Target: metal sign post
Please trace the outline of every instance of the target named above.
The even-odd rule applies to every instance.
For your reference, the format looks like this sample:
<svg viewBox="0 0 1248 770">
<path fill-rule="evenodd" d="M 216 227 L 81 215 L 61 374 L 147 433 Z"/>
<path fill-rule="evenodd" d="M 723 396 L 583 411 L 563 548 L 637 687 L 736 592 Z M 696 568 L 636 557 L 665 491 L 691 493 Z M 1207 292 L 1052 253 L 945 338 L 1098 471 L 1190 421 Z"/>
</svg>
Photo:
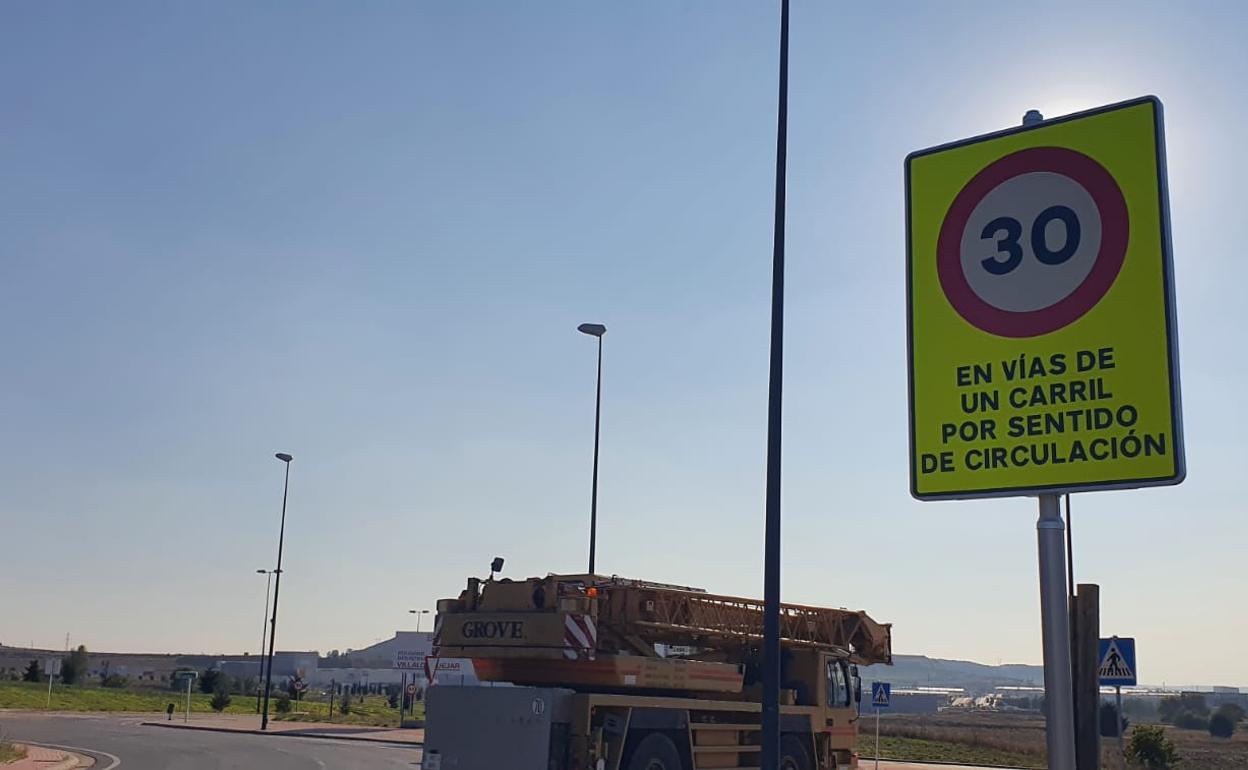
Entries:
<svg viewBox="0 0 1248 770">
<path fill-rule="evenodd" d="M 1059 495 L 1047 494 L 1039 497 L 1038 539 L 1046 719 L 1046 738 L 1050 769 L 1075 768 L 1075 741 L 1069 624 L 1068 596 L 1066 584 L 1064 525 L 1060 517 Z"/>
<path fill-rule="evenodd" d="M 881 710 L 891 707 L 891 683 L 885 682 L 872 682 L 872 702 L 875 712 L 875 770 L 879 769 L 880 753 L 880 718 Z"/>
<path fill-rule="evenodd" d="M 51 703 L 52 687 L 54 679 L 61 672 L 61 660 L 56 658 L 46 658 L 44 661 L 44 670 L 48 677 L 48 688 L 46 709 L 50 710 Z"/>
<path fill-rule="evenodd" d="M 1114 715 L 1118 720 L 1117 729 L 1113 732 L 1118 734 L 1118 754 L 1123 754 L 1122 743 L 1122 685 L 1114 685 L 1113 691 Z"/>
<path fill-rule="evenodd" d="M 189 716 L 191 709 L 191 695 L 192 685 L 198 676 L 198 672 L 190 672 L 189 675 L 185 676 L 187 682 L 186 697 L 186 708 L 184 716 L 184 723 L 189 723 Z"/>
</svg>

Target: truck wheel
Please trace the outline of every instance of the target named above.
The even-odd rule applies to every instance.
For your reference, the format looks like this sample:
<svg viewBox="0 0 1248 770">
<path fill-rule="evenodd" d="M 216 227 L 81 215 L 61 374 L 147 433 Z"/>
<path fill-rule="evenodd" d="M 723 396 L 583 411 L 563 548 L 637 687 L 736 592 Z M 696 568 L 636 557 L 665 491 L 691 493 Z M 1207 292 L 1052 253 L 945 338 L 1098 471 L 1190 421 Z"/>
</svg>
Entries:
<svg viewBox="0 0 1248 770">
<path fill-rule="evenodd" d="M 682 770 L 683 766 L 678 752 L 672 740 L 662 733 L 655 732 L 647 735 L 637 743 L 632 752 L 630 760 L 627 766 L 627 770 Z"/>
<path fill-rule="evenodd" d="M 782 770 L 811 770 L 811 764 L 805 743 L 796 735 L 782 735 L 780 750 L 781 749 L 780 766 Z"/>
</svg>

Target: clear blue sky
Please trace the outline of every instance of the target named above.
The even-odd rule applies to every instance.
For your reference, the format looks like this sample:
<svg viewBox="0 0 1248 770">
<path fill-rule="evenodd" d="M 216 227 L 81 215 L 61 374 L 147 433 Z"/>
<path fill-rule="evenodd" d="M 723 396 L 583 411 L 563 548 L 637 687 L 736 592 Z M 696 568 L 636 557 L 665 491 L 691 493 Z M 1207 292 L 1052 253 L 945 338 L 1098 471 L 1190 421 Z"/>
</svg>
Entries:
<svg viewBox="0 0 1248 770">
<path fill-rule="evenodd" d="M 431 606 L 502 554 L 511 577 L 585 568 L 593 414 L 594 341 L 574 331 L 583 320 L 606 323 L 599 570 L 754 596 L 760 593 L 778 3 L 657 1 L 619 4 L 572 2 L 109 4 L 10 2 L 0 10 L 0 491 L 0 642 L 62 645 L 65 633 L 95 649 L 241 652 L 258 647 L 264 584 L 254 569 L 274 566 L 284 450 L 294 454 L 278 647 L 357 648 L 411 624 L 406 609 Z M 907 495 L 902 158 L 910 150 L 1015 124 L 1029 107 L 1052 115 L 1154 92 L 1166 107 L 1190 479 L 1180 488 L 1077 496 L 1075 514 L 1076 578 L 1102 584 L 1102 630 L 1138 637 L 1143 680 L 1248 685 L 1248 660 L 1208 652 L 1243 648 L 1245 615 L 1244 394 L 1248 218 L 1243 216 L 1246 12 L 1236 3 L 852 4 L 796 0 L 793 6 L 783 592 L 789 600 L 860 607 L 894 624 L 897 651 L 990 661 L 1040 661 L 1033 500 L 919 504 Z"/>
</svg>

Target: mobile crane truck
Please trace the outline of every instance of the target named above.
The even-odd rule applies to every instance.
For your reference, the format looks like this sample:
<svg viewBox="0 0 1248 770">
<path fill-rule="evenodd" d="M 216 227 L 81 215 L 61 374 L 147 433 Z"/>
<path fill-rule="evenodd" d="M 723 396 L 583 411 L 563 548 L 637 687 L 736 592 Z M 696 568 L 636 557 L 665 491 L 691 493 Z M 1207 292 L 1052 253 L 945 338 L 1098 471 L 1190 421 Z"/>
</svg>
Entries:
<svg viewBox="0 0 1248 770">
<path fill-rule="evenodd" d="M 439 658 L 470 658 L 481 686 L 433 685 L 428 690 L 423 770 L 747 770 L 760 765 L 763 602 L 678 586 L 588 574 L 548 576 L 517 581 L 471 578 L 458 598 L 439 600 L 435 630 L 433 671 Z M 891 663 L 891 625 L 878 623 L 860 611 L 785 604 L 781 606 L 782 677 L 781 752 L 784 770 L 841 770 L 858 767 L 855 748 L 861 691 L 858 664 Z"/>
</svg>

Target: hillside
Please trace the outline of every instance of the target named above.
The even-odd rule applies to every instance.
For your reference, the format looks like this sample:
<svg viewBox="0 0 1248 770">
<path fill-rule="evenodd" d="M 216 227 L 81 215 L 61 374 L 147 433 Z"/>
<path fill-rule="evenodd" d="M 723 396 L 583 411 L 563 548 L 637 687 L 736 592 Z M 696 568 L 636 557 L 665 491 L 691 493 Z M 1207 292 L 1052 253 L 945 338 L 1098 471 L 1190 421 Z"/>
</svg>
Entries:
<svg viewBox="0 0 1248 770">
<path fill-rule="evenodd" d="M 1041 666 L 1020 664 L 989 665 L 966 661 L 940 659 L 919 655 L 895 655 L 893 666 L 869 666 L 862 669 L 863 678 L 868 681 L 885 680 L 893 683 L 894 687 L 960 687 L 972 691 L 986 691 L 998 686 L 1043 686 L 1043 671 Z"/>
</svg>

